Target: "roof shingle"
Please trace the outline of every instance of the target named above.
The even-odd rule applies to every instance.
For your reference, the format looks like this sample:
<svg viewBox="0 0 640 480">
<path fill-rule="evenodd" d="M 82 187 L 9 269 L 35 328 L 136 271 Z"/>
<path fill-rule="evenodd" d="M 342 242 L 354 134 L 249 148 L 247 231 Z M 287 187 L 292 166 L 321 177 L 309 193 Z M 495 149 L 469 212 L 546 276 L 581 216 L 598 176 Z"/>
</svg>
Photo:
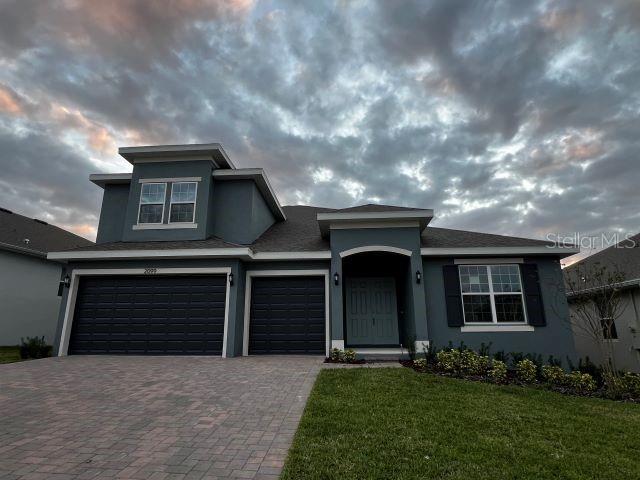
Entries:
<svg viewBox="0 0 640 480">
<path fill-rule="evenodd" d="M 93 245 L 91 241 L 43 221 L 23 216 L 6 209 L 0 208 L 0 244 L 7 248 L 12 248 L 34 254 L 44 255 L 49 252 L 67 250 L 79 247 Z"/>
</svg>

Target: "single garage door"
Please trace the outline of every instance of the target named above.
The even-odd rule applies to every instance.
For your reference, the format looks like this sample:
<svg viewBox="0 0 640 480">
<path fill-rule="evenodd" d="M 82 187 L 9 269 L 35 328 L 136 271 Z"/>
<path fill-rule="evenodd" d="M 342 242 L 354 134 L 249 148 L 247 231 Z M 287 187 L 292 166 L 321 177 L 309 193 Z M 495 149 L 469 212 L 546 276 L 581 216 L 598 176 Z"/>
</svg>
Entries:
<svg viewBox="0 0 640 480">
<path fill-rule="evenodd" d="M 249 354 L 325 354 L 325 292 L 324 277 L 256 277 L 252 278 L 249 336 Z"/>
<path fill-rule="evenodd" d="M 226 276 L 87 276 L 80 278 L 69 346 L 70 354 L 205 355 L 221 355 L 224 329 L 226 286 Z"/>
</svg>

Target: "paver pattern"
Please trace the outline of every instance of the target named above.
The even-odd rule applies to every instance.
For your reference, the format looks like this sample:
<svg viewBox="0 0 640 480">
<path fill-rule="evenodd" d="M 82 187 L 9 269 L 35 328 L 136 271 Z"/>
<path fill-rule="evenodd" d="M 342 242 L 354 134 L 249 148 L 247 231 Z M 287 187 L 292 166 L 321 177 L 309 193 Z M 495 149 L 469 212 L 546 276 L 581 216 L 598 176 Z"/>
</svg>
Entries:
<svg viewBox="0 0 640 480">
<path fill-rule="evenodd" d="M 71 356 L 0 365 L 0 479 L 154 479 L 205 479 L 220 478 L 275 479 L 279 475 L 317 373 L 322 367 L 322 357 L 247 357 L 223 359 L 215 357 L 161 357 Z"/>
</svg>

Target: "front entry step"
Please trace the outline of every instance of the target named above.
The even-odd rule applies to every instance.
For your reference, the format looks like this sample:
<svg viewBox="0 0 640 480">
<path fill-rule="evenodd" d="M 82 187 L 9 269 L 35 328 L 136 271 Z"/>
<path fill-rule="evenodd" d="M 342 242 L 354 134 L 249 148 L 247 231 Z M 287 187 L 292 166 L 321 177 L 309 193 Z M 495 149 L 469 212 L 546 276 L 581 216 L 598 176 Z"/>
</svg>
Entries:
<svg viewBox="0 0 640 480">
<path fill-rule="evenodd" d="M 398 348 L 352 348 L 356 353 L 357 358 L 360 359 L 382 361 L 396 361 L 402 359 L 408 359 L 409 357 L 407 350 Z"/>
</svg>

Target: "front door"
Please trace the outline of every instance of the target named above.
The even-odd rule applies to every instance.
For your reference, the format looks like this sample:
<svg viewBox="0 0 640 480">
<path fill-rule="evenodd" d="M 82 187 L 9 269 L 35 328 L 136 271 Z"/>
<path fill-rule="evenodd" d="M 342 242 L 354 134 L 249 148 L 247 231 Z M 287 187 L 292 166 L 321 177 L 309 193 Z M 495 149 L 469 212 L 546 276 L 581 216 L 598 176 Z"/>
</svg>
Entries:
<svg viewBox="0 0 640 480">
<path fill-rule="evenodd" d="M 386 345 L 399 345 L 399 340 L 395 280 L 393 277 L 348 277 L 345 284 L 346 290 L 346 327 L 347 331 L 346 342 L 351 346 Z"/>
</svg>

